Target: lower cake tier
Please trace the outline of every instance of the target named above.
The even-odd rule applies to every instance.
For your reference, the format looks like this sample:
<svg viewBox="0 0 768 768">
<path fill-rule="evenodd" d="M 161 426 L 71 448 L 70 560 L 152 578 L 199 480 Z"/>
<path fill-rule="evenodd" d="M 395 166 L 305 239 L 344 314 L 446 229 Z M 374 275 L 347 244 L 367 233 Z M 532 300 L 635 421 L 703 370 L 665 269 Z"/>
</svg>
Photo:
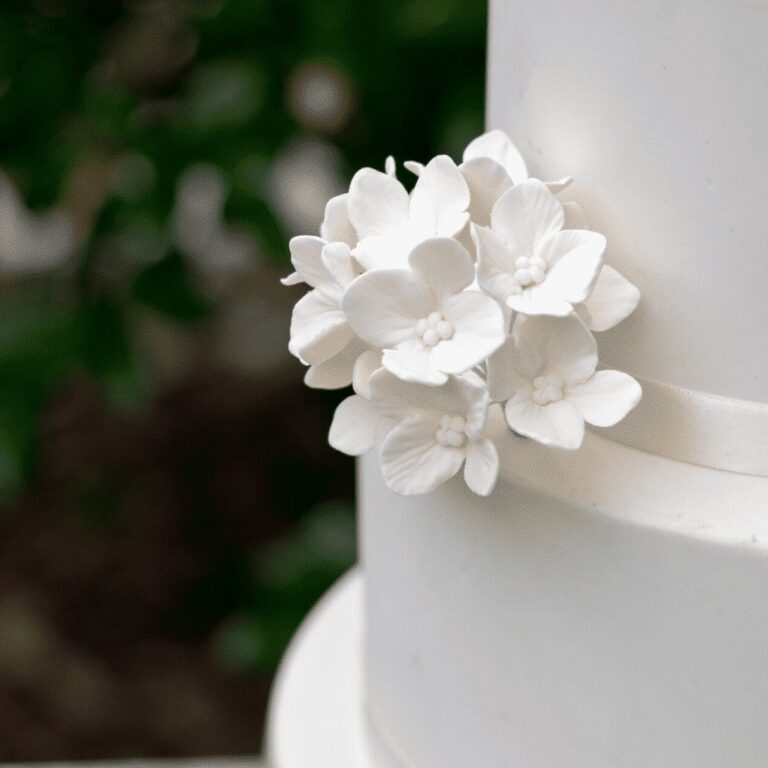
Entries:
<svg viewBox="0 0 768 768">
<path fill-rule="evenodd" d="M 580 452 L 558 452 L 510 435 L 502 440 L 502 476 L 492 497 L 476 498 L 457 480 L 424 497 L 399 497 L 385 488 L 373 455 L 361 462 L 362 557 L 366 578 L 365 623 L 365 696 L 370 729 L 404 767 L 423 768 L 766 768 L 768 757 L 768 479 L 734 474 L 671 461 L 589 434 Z"/>
</svg>

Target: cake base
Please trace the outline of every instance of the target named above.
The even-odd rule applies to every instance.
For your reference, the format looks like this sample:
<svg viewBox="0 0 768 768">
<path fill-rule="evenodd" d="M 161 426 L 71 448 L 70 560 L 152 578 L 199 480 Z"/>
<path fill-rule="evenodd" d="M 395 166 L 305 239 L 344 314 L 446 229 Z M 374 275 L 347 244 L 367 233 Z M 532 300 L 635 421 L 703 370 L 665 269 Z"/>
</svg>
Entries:
<svg viewBox="0 0 768 768">
<path fill-rule="evenodd" d="M 339 580 L 321 600 L 304 621 L 291 643 L 281 664 L 272 693 L 268 715 L 266 752 L 269 768 L 375 768 L 367 739 L 362 690 L 362 658 L 363 588 L 361 571 L 356 567 Z"/>
</svg>

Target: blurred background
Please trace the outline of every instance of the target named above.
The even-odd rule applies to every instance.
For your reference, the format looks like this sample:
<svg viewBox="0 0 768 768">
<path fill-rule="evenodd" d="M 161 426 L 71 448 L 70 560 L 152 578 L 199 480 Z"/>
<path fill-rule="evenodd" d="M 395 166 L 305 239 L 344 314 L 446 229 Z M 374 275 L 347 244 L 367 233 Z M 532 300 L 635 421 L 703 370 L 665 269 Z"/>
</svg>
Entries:
<svg viewBox="0 0 768 768">
<path fill-rule="evenodd" d="M 309 607 L 355 559 L 353 462 L 325 445 L 332 409 L 345 393 L 311 391 L 302 385 L 303 368 L 286 351 L 290 311 L 302 290 L 278 285 L 289 269 L 287 239 L 295 233 L 316 233 L 326 200 L 345 189 L 354 170 L 367 164 L 382 169 L 386 155 L 423 161 L 440 151 L 458 156 L 467 141 L 482 130 L 486 0 L 4 0 L 0 6 L 0 672 L 0 761 L 251 753 L 259 751 L 269 682 L 288 640 Z"/>
</svg>

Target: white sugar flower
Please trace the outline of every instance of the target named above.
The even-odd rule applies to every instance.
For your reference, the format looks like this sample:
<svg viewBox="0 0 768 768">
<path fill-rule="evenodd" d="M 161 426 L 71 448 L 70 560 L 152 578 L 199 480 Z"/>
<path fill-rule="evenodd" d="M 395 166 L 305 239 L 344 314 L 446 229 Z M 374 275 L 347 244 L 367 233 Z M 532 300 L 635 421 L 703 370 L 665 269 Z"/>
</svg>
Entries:
<svg viewBox="0 0 768 768">
<path fill-rule="evenodd" d="M 516 340 L 511 339 L 490 360 L 488 366 L 488 387 L 493 400 L 505 401 L 505 414 L 507 422 L 514 431 L 549 446 L 570 449 L 577 449 L 583 441 L 585 421 L 595 426 L 606 427 L 616 424 L 639 402 L 642 393 L 640 385 L 630 375 L 614 370 L 597 370 L 597 348 L 594 338 L 580 319 L 574 315 L 563 319 L 540 317 L 526 318 L 515 331 Z"/>
<path fill-rule="evenodd" d="M 380 448 L 381 469 L 387 485 L 394 491 L 404 494 L 426 494 L 452 477 L 464 466 L 464 478 L 471 490 L 481 495 L 488 495 L 494 487 L 498 471 L 498 456 L 495 446 L 485 435 L 489 399 L 487 389 L 481 379 L 473 374 L 451 378 L 442 386 L 434 387 L 404 382 L 383 369 L 372 376 L 370 382 L 370 401 L 381 417 L 391 420 L 388 432 Z"/>
<path fill-rule="evenodd" d="M 449 157 L 443 155 L 435 158 L 426 166 L 410 195 L 402 184 L 392 175 L 367 168 L 356 173 L 351 183 L 348 201 L 349 217 L 360 239 L 353 252 L 356 258 L 365 269 L 406 268 L 408 255 L 414 246 L 426 239 L 438 236 L 453 237 L 463 229 L 468 220 L 469 191 L 462 175 Z"/>
<path fill-rule="evenodd" d="M 347 288 L 342 301 L 343 312 L 355 333 L 366 342 L 383 350 L 383 366 L 405 381 L 434 385 L 445 384 L 449 375 L 463 373 L 484 360 L 503 343 L 505 336 L 504 315 L 495 301 L 479 291 L 464 290 L 474 281 L 475 271 L 469 255 L 459 243 L 449 238 L 432 238 L 415 247 L 408 257 L 409 270 L 395 269 L 370 271 L 360 276 Z"/>
<path fill-rule="evenodd" d="M 350 359 L 346 367 L 349 378 L 339 386 L 345 386 L 350 380 L 355 357 L 355 349 L 359 355 L 367 347 L 360 344 L 341 310 L 340 304 L 344 289 L 359 275 L 359 269 L 351 255 L 349 246 L 343 243 L 327 243 L 321 238 L 310 236 L 297 236 L 290 241 L 291 253 L 296 272 L 312 289 L 299 300 L 293 310 L 290 333 L 289 352 L 311 366 L 322 366 L 340 355 Z M 310 370 L 308 383 L 324 388 L 329 388 L 322 371 Z"/>
<path fill-rule="evenodd" d="M 566 316 L 573 311 L 573 307 L 589 297 L 601 266 L 606 242 L 602 235 L 586 230 L 563 230 L 564 212 L 561 204 L 541 181 L 528 180 L 511 188 L 498 199 L 491 213 L 491 227 L 475 227 L 478 255 L 478 281 L 481 288 L 516 311 L 528 315 Z"/>
</svg>

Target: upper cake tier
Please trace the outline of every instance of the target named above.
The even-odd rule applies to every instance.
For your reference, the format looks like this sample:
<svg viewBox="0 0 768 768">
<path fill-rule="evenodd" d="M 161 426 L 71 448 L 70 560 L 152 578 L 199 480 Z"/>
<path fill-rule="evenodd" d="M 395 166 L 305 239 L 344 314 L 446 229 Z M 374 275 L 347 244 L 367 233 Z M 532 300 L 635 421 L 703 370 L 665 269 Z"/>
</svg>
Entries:
<svg viewBox="0 0 768 768">
<path fill-rule="evenodd" d="M 580 201 L 593 227 L 608 237 L 607 259 L 640 288 L 644 298 L 633 316 L 601 339 L 603 361 L 644 378 L 744 400 L 768 402 L 768 172 L 768 45 L 768 2 L 761 0 L 587 0 L 577 3 L 552 0 L 492 0 L 491 5 L 489 73 L 489 127 L 505 129 L 523 153 L 532 175 L 547 179 L 573 174 L 577 182 L 562 196 Z"/>
</svg>

